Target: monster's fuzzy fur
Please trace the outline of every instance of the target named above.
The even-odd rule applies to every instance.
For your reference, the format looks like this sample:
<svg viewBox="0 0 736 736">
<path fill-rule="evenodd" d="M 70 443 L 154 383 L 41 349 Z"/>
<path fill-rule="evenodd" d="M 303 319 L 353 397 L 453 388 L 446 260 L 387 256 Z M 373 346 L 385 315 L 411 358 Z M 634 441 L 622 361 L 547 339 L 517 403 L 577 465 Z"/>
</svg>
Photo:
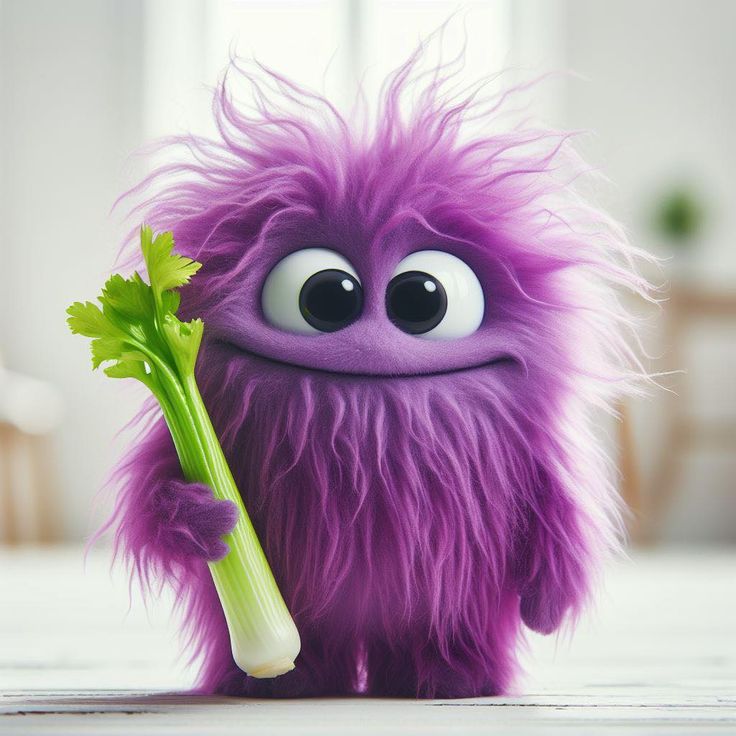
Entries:
<svg viewBox="0 0 736 736">
<path fill-rule="evenodd" d="M 136 191 L 154 190 L 137 212 L 158 230 L 173 229 L 178 249 L 205 264 L 183 295 L 184 312 L 202 316 L 208 328 L 197 370 L 204 398 L 272 567 L 303 637 L 303 652 L 293 673 L 269 682 L 247 679 L 232 662 L 225 623 L 204 559 L 221 553 L 215 542 L 232 520 L 200 488 L 183 485 L 170 438 L 160 420 L 151 426 L 119 469 L 120 490 L 114 517 L 117 544 L 146 583 L 161 577 L 175 588 L 194 655 L 201 657 L 201 691 L 275 696 L 356 693 L 429 697 L 508 693 L 517 670 L 515 651 L 522 623 L 547 634 L 581 610 L 603 558 L 618 545 L 620 513 L 608 466 L 591 427 L 591 411 L 610 408 L 616 396 L 635 387 L 641 369 L 626 339 L 634 321 L 615 296 L 619 287 L 647 296 L 649 286 L 633 269 L 637 254 L 615 223 L 575 194 L 573 182 L 587 170 L 571 151 L 568 134 L 521 128 L 492 133 L 509 93 L 482 101 L 479 88 L 463 93 L 448 91 L 456 79 L 450 65 L 421 74 L 419 52 L 392 75 L 384 89 L 373 127 L 342 118 L 327 101 L 264 69 L 244 70 L 234 61 L 229 73 L 247 78 L 255 90 L 256 108 L 248 117 L 232 100 L 226 78 L 213 100 L 220 141 L 188 137 L 174 141 L 191 153 L 185 162 L 162 168 Z M 477 336 L 432 344 L 382 327 L 378 313 L 365 316 L 371 350 L 364 349 L 358 323 L 314 354 L 306 341 L 261 324 L 260 286 L 270 267 L 286 252 L 318 243 L 339 249 L 366 275 L 364 288 L 383 288 L 384 272 L 406 253 L 425 247 L 447 248 L 470 263 L 486 290 L 486 316 Z M 487 133 L 465 134 L 472 121 L 486 125 Z"/>
</svg>

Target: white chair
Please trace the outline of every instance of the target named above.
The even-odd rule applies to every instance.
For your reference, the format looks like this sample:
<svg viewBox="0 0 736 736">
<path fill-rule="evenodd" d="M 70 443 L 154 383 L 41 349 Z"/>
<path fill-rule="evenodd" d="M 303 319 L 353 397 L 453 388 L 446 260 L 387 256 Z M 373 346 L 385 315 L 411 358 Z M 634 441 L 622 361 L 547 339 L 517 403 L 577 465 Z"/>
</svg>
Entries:
<svg viewBox="0 0 736 736">
<path fill-rule="evenodd" d="M 54 468 L 50 448 L 49 435 L 58 425 L 62 412 L 62 401 L 59 392 L 52 386 L 42 381 L 10 371 L 0 366 L 0 540 L 10 545 L 28 541 L 46 543 L 57 541 L 59 535 L 58 510 Z"/>
</svg>

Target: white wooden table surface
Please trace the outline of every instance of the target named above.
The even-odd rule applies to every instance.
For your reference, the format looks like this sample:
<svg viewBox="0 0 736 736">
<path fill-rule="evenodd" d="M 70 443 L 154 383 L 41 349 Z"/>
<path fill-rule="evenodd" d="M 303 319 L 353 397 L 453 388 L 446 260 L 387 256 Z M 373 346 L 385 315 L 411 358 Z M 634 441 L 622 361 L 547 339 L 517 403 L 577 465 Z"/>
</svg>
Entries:
<svg viewBox="0 0 736 736">
<path fill-rule="evenodd" d="M 420 734 L 607 733 L 626 726 L 629 733 L 698 734 L 709 732 L 736 733 L 736 552 L 641 552 L 611 568 L 596 610 L 586 617 L 572 639 L 532 637 L 523 697 L 452 701 L 420 701 L 349 699 L 289 701 L 255 701 L 221 698 L 196 698 L 175 692 L 185 690 L 192 676 L 176 658 L 176 641 L 165 602 L 152 602 L 145 611 L 137 595 L 129 609 L 126 581 L 118 572 L 110 578 L 106 551 L 91 556 L 84 571 L 79 548 L 0 552 L 0 735 L 19 734 L 244 734 L 262 736 L 270 734 Z"/>
</svg>

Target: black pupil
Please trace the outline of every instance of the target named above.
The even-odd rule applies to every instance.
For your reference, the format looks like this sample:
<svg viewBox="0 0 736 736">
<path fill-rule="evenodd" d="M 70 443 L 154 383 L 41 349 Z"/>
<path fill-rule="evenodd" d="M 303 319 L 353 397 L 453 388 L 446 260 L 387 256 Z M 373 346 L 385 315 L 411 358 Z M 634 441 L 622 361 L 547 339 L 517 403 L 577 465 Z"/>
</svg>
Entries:
<svg viewBox="0 0 736 736">
<path fill-rule="evenodd" d="M 302 316 L 310 325 L 323 332 L 331 332 L 341 329 L 355 320 L 360 314 L 363 302 L 362 288 L 356 278 L 344 271 L 337 269 L 326 269 L 312 275 L 304 284 L 299 295 L 299 306 Z"/>
<path fill-rule="evenodd" d="M 410 334 L 423 334 L 437 326 L 444 318 L 447 308 L 447 296 L 444 288 L 438 280 L 429 274 L 419 271 L 410 271 L 398 275 L 392 279 L 388 286 L 386 298 L 387 311 L 391 320 L 397 327 Z"/>
</svg>

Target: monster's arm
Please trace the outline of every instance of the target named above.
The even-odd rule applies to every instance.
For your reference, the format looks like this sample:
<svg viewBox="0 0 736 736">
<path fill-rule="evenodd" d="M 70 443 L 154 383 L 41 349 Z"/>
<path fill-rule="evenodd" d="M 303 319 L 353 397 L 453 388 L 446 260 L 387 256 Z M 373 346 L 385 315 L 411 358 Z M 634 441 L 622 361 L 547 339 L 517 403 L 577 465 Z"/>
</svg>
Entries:
<svg viewBox="0 0 736 736">
<path fill-rule="evenodd" d="M 529 628 L 544 634 L 551 633 L 559 627 L 566 615 L 577 613 L 586 597 L 589 585 L 589 570 L 594 561 L 589 541 L 591 535 L 584 532 L 586 520 L 563 481 L 547 471 L 539 474 L 539 485 L 532 501 L 526 504 L 522 538 L 518 540 L 515 555 L 516 576 L 520 599 L 521 618 Z"/>
<path fill-rule="evenodd" d="M 175 567 L 186 567 L 199 561 L 212 561 L 223 558 L 229 549 L 221 537 L 233 530 L 239 512 L 232 502 L 215 500 L 210 489 L 203 484 L 184 482 L 178 459 L 166 425 L 160 420 L 130 454 L 125 464 L 124 484 L 120 492 L 117 510 L 117 541 L 142 570 L 166 573 L 176 572 Z"/>
</svg>

